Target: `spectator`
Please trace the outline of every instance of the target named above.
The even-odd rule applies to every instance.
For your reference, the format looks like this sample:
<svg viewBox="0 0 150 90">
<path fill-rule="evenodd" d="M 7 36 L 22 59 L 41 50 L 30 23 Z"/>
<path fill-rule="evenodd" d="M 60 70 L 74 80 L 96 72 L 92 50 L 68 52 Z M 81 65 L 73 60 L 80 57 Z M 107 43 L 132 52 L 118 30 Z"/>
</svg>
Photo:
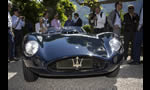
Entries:
<svg viewBox="0 0 150 90">
<path fill-rule="evenodd" d="M 19 55 L 21 51 L 20 52 L 17 50 L 21 50 L 21 46 L 23 37 L 23 30 L 22 29 L 25 25 L 25 17 L 24 16 L 20 16 L 20 12 L 19 9 L 15 9 L 14 11 L 14 15 L 12 17 L 12 26 L 14 30 L 15 36 L 15 52 L 16 56 L 20 56 Z"/>
<path fill-rule="evenodd" d="M 74 15 L 75 21 L 74 22 L 74 26 L 80 26 L 81 28 L 82 24 L 82 20 L 80 18 L 78 13 L 75 13 Z"/>
<path fill-rule="evenodd" d="M 45 26 L 46 26 L 46 28 L 50 27 L 50 24 L 48 22 L 49 15 L 48 12 L 45 12 L 43 16 L 45 18 L 43 18 Z"/>
<path fill-rule="evenodd" d="M 64 26 L 73 26 L 74 24 L 73 20 L 72 19 L 72 15 L 70 15 L 69 14 L 68 19 L 65 23 Z"/>
<path fill-rule="evenodd" d="M 115 10 L 112 11 L 109 15 L 107 21 L 108 19 L 108 23 L 112 29 L 112 31 L 120 36 L 121 30 L 121 18 L 119 13 L 122 8 L 122 2 L 118 1 L 115 3 Z"/>
<path fill-rule="evenodd" d="M 131 40 L 131 60 L 133 57 L 133 52 L 132 48 L 133 50 L 133 45 L 134 35 L 137 29 L 138 21 L 139 18 L 137 14 L 135 13 L 134 12 L 134 6 L 133 5 L 129 5 L 128 8 L 128 14 L 127 12 L 124 16 L 124 26 L 125 24 L 124 33 L 124 48 L 125 52 L 124 50 L 124 56 L 125 60 L 126 60 L 128 56 L 129 43 Z"/>
<path fill-rule="evenodd" d="M 39 20 L 39 22 L 37 24 L 36 22 L 35 29 L 37 33 L 42 33 L 46 32 L 47 28 L 45 25 L 43 18 L 44 17 L 40 17 Z"/>
<path fill-rule="evenodd" d="M 136 34 L 135 32 L 135 37 L 133 45 L 133 61 L 128 64 L 134 65 L 136 65 L 140 64 L 140 59 L 141 49 L 141 45 L 143 41 L 143 9 L 142 7 L 140 14 L 140 18 L 138 28 Z"/>
<path fill-rule="evenodd" d="M 95 10 L 96 14 L 95 12 L 95 21 L 94 19 L 95 23 L 94 27 L 94 31 L 96 34 L 99 33 L 104 32 L 104 28 L 106 21 L 106 17 L 104 13 L 102 12 L 101 11 L 100 7 L 97 7 Z"/>
<path fill-rule="evenodd" d="M 55 14 L 54 18 L 51 22 L 51 26 L 57 28 L 55 29 L 60 30 L 61 28 L 61 24 L 59 19 L 58 21 L 58 14 Z"/>
<path fill-rule="evenodd" d="M 12 2 L 8 1 L 8 62 L 12 61 L 13 60 L 17 60 L 15 57 L 15 52 L 14 54 L 15 49 L 14 44 L 14 33 L 12 29 L 12 22 L 11 18 L 12 20 L 10 13 L 12 6 Z"/>
</svg>

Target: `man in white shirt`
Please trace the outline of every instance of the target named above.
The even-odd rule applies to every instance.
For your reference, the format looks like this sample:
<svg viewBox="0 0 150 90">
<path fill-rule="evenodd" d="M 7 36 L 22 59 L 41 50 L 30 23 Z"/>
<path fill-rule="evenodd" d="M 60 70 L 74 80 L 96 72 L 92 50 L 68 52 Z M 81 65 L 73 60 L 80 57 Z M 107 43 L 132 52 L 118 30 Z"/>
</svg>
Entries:
<svg viewBox="0 0 150 90">
<path fill-rule="evenodd" d="M 94 31 L 96 34 L 99 33 L 104 32 L 104 28 L 106 21 L 106 17 L 104 13 L 102 12 L 101 11 L 100 7 L 97 7 L 95 10 L 96 14 L 95 12 L 95 19 L 94 17 L 95 20 Z"/>
<path fill-rule="evenodd" d="M 8 63 L 13 60 L 17 60 L 15 57 L 14 49 L 15 51 L 14 42 L 14 34 L 12 28 L 12 22 L 11 18 L 10 11 L 12 7 L 12 2 L 8 1 Z"/>
<path fill-rule="evenodd" d="M 15 53 L 18 57 L 19 52 L 17 50 L 21 50 L 21 44 L 23 37 L 23 30 L 22 29 L 25 25 L 25 17 L 24 16 L 20 16 L 20 14 L 19 9 L 15 9 L 14 11 L 14 15 L 12 17 L 12 26 L 14 30 L 15 36 L 15 43 L 16 51 L 15 49 L 16 52 Z"/>
<path fill-rule="evenodd" d="M 25 17 L 21 16 L 20 17 L 20 13 L 18 9 L 17 9 L 15 10 L 14 11 L 14 15 L 12 17 L 12 26 L 15 30 L 19 31 L 22 30 L 22 29 L 25 25 Z"/>
</svg>

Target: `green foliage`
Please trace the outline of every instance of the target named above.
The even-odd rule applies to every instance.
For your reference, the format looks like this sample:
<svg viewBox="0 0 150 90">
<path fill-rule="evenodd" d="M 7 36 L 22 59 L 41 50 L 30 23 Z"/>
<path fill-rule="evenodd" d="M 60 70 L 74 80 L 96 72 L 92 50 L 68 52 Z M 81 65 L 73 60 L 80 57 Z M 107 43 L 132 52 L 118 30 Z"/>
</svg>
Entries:
<svg viewBox="0 0 150 90">
<path fill-rule="evenodd" d="M 72 14 L 76 9 L 74 4 L 73 6 L 73 3 L 68 0 L 61 0 L 57 3 L 56 8 L 57 13 L 58 11 L 59 17 L 62 25 L 63 27 L 66 20 L 67 20 L 67 16 L 71 14 L 72 16 Z"/>
<path fill-rule="evenodd" d="M 50 22 L 53 18 L 55 13 L 57 12 L 59 14 L 59 18 L 61 22 L 62 25 L 62 27 L 67 19 L 67 15 L 71 14 L 76 10 L 76 6 L 71 2 L 69 1 L 71 0 L 43 0 L 42 2 L 38 2 L 38 0 L 11 0 L 13 4 L 13 8 L 19 8 L 21 11 L 21 15 L 26 17 L 26 20 L 30 22 L 34 25 L 35 25 L 35 23 L 39 21 L 39 17 L 43 16 L 43 13 L 46 11 L 48 11 L 49 15 L 50 15 L 49 20 Z"/>
<path fill-rule="evenodd" d="M 41 3 L 37 2 L 37 0 L 12 0 L 13 4 L 14 9 L 15 8 L 19 8 L 21 11 L 21 15 L 25 16 L 27 20 L 33 23 L 35 23 L 39 21 L 39 17 L 42 16 L 43 12 L 43 11 L 47 10 L 45 8 Z"/>
<path fill-rule="evenodd" d="M 124 20 L 124 11 L 122 10 L 120 10 L 120 15 L 122 23 Z M 124 27 L 124 25 L 122 25 L 121 31 L 121 35 L 123 35 Z"/>
<path fill-rule="evenodd" d="M 124 14 L 123 10 L 120 10 L 121 21 L 124 21 Z"/>
<path fill-rule="evenodd" d="M 98 2 L 98 0 L 84 0 L 84 3 L 89 3 L 93 4 L 94 2 Z"/>
<path fill-rule="evenodd" d="M 85 3 L 81 5 L 86 6 L 88 6 L 92 12 L 93 11 L 94 11 L 96 7 L 100 6 L 100 4 L 96 3 L 100 1 L 98 0 L 83 0 L 83 3 Z"/>
<path fill-rule="evenodd" d="M 59 18 L 61 22 L 62 25 L 62 27 L 67 19 L 67 17 L 70 13 L 71 14 L 76 10 L 76 6 L 71 2 L 69 1 L 71 0 L 43 0 L 42 4 L 48 9 L 49 9 L 51 13 L 50 14 L 50 20 L 52 20 L 54 16 L 55 13 L 58 13 L 59 14 Z"/>
<path fill-rule="evenodd" d="M 88 33 L 92 33 L 91 25 L 87 24 L 87 25 L 82 26 L 84 30 Z"/>
</svg>

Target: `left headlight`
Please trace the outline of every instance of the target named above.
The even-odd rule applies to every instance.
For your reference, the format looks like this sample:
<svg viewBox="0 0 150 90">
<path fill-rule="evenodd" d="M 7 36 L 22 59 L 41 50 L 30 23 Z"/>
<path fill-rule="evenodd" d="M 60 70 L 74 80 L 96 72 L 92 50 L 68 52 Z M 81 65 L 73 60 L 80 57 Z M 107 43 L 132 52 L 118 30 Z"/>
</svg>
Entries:
<svg viewBox="0 0 150 90">
<path fill-rule="evenodd" d="M 116 38 L 114 38 L 109 41 L 110 48 L 111 46 L 112 51 L 118 51 L 119 50 L 121 46 L 121 42 Z"/>
<path fill-rule="evenodd" d="M 25 46 L 25 51 L 27 55 L 28 56 L 32 56 L 37 53 L 38 49 L 39 49 L 39 45 L 38 42 L 34 41 L 30 41 L 26 43 Z"/>
</svg>

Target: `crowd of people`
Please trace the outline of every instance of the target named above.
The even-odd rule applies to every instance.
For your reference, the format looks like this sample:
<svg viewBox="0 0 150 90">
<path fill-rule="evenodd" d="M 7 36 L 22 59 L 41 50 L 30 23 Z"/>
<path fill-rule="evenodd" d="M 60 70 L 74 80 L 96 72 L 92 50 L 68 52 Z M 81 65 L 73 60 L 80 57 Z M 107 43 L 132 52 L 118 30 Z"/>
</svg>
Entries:
<svg viewBox="0 0 150 90">
<path fill-rule="evenodd" d="M 109 16 L 106 16 L 105 13 L 102 12 L 100 7 L 99 6 L 95 8 L 95 12 L 90 16 L 89 17 L 91 18 L 89 22 L 89 24 L 94 26 L 93 32 L 96 34 L 108 31 L 113 32 L 120 36 L 121 34 L 121 29 L 124 27 L 123 31 L 124 30 L 123 34 L 124 38 L 124 59 L 126 60 L 129 55 L 128 54 L 129 47 L 131 41 L 131 59 L 129 63 L 129 64 L 134 65 L 140 64 L 140 60 L 141 46 L 143 39 L 143 7 L 141 10 L 139 16 L 134 11 L 134 7 L 133 5 L 129 5 L 128 8 L 128 12 L 124 15 L 124 19 L 123 22 L 120 15 L 120 11 L 122 8 L 123 7 L 122 2 L 118 1 L 115 4 L 115 9 L 111 12 L 110 12 Z M 18 60 L 14 57 L 17 57 L 17 54 L 20 52 L 17 50 L 21 50 L 21 44 L 23 36 L 23 32 L 22 29 L 25 25 L 25 17 L 20 15 L 20 13 L 19 9 L 15 9 L 13 12 L 14 14 L 11 18 L 10 11 L 12 7 L 12 4 L 9 0 L 8 2 L 8 47 L 8 56 L 10 61 L 13 60 Z M 46 32 L 48 29 L 48 27 L 53 27 L 59 30 L 62 28 L 60 20 L 58 18 L 58 13 L 56 13 L 50 23 L 49 22 L 49 13 L 47 12 L 45 12 L 42 17 L 39 18 L 39 23 L 38 21 L 35 25 L 35 32 L 40 33 Z M 65 23 L 64 26 L 77 26 L 82 27 L 82 19 L 80 18 L 78 13 L 74 13 L 74 20 L 72 19 L 72 15 L 68 15 L 68 19 Z"/>
<path fill-rule="evenodd" d="M 41 16 L 39 19 L 39 22 L 35 24 L 35 31 L 38 33 L 42 33 L 46 32 L 47 29 L 48 31 L 48 27 L 53 27 L 57 29 L 55 30 L 60 30 L 62 28 L 60 20 L 58 18 L 58 13 L 55 14 L 53 20 L 52 18 L 51 23 L 48 22 L 48 18 L 49 16 L 48 12 L 45 12 L 42 18 Z M 68 19 L 65 23 L 64 26 L 77 26 L 81 27 L 82 25 L 82 20 L 80 18 L 78 13 L 75 13 L 74 15 L 74 19 L 76 20 L 72 20 L 72 15 L 68 15 Z"/>
</svg>

